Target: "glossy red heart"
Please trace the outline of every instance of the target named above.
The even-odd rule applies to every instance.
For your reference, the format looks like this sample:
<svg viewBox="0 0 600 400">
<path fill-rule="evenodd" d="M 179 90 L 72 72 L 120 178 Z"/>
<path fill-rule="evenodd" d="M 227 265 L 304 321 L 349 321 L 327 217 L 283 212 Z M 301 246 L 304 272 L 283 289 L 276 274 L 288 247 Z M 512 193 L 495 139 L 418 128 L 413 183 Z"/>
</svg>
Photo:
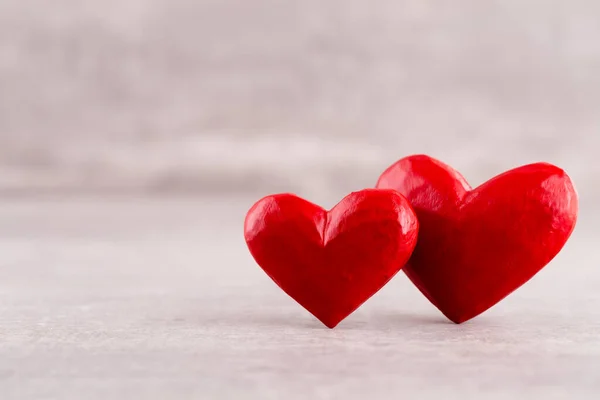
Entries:
<svg viewBox="0 0 600 400">
<path fill-rule="evenodd" d="M 567 174 L 558 167 L 545 163 L 527 165 L 506 172 L 473 189 L 457 171 L 439 161 L 424 155 L 417 155 L 401 159 L 386 170 L 379 179 L 376 187 L 396 189 L 410 201 L 419 219 L 420 229 L 417 246 L 404 271 L 421 292 L 448 318 L 456 323 L 464 322 L 487 310 L 530 279 L 554 258 L 566 242 L 575 226 L 578 209 L 577 194 Z"/>
<path fill-rule="evenodd" d="M 280 288 L 327 326 L 333 328 L 381 288 L 399 271 L 409 258 L 415 246 L 418 230 L 418 222 L 412 208 L 404 197 L 392 190 L 367 189 L 347 196 L 329 212 L 292 194 L 281 194 L 264 197 L 248 211 L 245 222 L 245 238 L 250 251 L 255 260 Z"/>
</svg>

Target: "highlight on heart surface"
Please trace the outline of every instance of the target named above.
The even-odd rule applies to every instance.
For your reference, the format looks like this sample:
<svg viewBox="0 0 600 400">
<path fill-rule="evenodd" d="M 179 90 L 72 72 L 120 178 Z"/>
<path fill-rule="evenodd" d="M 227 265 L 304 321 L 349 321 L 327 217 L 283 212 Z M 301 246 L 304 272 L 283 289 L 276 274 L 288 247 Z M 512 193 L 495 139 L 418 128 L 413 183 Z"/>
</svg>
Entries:
<svg viewBox="0 0 600 400">
<path fill-rule="evenodd" d="M 256 262 L 279 287 L 329 328 L 333 328 L 385 285 L 404 265 L 411 255 L 416 245 L 419 227 L 416 215 L 408 201 L 395 190 L 381 189 L 366 189 L 347 196 L 329 211 L 291 194 L 278 194 L 265 197 L 253 205 L 247 214 L 244 226 L 244 236 L 249 249 Z"/>
<path fill-rule="evenodd" d="M 570 178 L 562 169 L 547 163 L 535 163 L 510 170 L 495 177 L 473 190 L 461 174 L 449 166 L 427 155 L 415 155 L 401 159 L 389 167 L 379 178 L 376 188 L 396 190 L 407 198 L 416 212 L 420 226 L 418 242 L 412 256 L 403 270 L 420 291 L 447 317 L 456 323 L 467 321 L 490 308 L 529 280 L 553 259 L 564 246 L 574 229 L 578 212 L 578 197 Z"/>
</svg>

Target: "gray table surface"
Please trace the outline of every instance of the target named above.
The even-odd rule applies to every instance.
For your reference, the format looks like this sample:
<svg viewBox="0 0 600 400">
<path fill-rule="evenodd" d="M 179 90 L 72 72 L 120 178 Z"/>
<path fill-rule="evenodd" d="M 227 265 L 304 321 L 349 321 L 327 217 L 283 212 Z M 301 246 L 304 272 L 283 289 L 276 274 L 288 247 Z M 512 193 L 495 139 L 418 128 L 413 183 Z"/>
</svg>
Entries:
<svg viewBox="0 0 600 400">
<path fill-rule="evenodd" d="M 96 399 L 119 398 L 152 399 L 238 399 L 382 399 L 397 398 L 494 399 L 515 398 L 572 399 L 597 398 L 600 393 L 600 289 L 599 254 L 592 224 L 581 222 L 565 250 L 532 281 L 479 318 L 459 326 L 447 322 L 401 274 L 333 331 L 324 327 L 276 287 L 252 260 L 243 243 L 241 221 L 252 199 L 199 198 L 176 199 L 112 198 L 5 200 L 0 203 L 0 398 L 5 399 Z"/>
</svg>

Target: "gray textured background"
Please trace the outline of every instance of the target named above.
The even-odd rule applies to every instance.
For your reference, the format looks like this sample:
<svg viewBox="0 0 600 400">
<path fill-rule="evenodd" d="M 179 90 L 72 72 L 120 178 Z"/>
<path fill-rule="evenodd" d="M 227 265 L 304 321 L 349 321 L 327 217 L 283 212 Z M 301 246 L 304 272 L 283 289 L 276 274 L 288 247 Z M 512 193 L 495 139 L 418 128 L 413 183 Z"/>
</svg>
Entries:
<svg viewBox="0 0 600 400">
<path fill-rule="evenodd" d="M 598 250 L 600 211 L 600 3 L 595 0 L 436 1 L 432 0 L 195 0 L 0 0 L 0 399 L 164 398 L 351 399 L 404 397 L 461 399 L 598 398 L 600 383 L 600 281 Z M 446 323 L 401 274 L 334 331 L 326 330 L 276 288 L 253 263 L 240 236 L 244 213 L 257 198 L 271 192 L 291 191 L 329 207 L 350 191 L 373 185 L 381 171 L 394 160 L 411 153 L 428 153 L 458 168 L 475 185 L 511 167 L 542 160 L 560 165 L 573 177 L 581 198 L 581 219 L 571 242 L 552 264 L 529 284 L 479 318 L 459 327 Z"/>
<path fill-rule="evenodd" d="M 382 168 L 401 156 L 416 152 L 430 153 L 456 166 L 476 184 L 512 166 L 545 159 L 565 167 L 585 192 L 600 172 L 600 163 L 593 152 L 598 149 L 600 113 L 600 6 L 597 1 L 408 1 L 308 0 L 299 1 L 163 0 L 51 1 L 1 0 L 0 11 L 0 189 L 19 192 L 29 188 L 93 190 L 263 191 L 295 189 L 312 195 L 331 190 L 336 198 L 350 190 L 373 184 Z"/>
</svg>

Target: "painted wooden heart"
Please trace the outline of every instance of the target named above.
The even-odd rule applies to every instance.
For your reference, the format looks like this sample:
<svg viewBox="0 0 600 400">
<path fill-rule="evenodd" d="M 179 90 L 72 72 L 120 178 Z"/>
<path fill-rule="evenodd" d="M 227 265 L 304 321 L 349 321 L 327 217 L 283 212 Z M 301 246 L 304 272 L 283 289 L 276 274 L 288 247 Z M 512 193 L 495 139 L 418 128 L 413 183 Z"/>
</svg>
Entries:
<svg viewBox="0 0 600 400">
<path fill-rule="evenodd" d="M 248 211 L 245 222 L 244 235 L 250 251 L 255 260 L 280 288 L 327 326 L 333 328 L 387 283 L 402 267 L 409 258 L 415 246 L 418 232 L 418 223 L 413 210 L 405 198 L 393 190 L 368 189 L 348 195 L 329 212 L 292 194 L 281 194 L 264 197 Z"/>
<path fill-rule="evenodd" d="M 523 166 L 506 172 L 473 189 L 457 171 L 439 161 L 424 155 L 417 155 L 401 159 L 386 170 L 379 179 L 376 187 L 397 190 L 409 200 L 418 216 L 420 227 L 418 242 L 413 255 L 403 270 L 424 295 L 445 315 L 456 323 L 467 321 L 490 308 L 526 282 L 551 261 L 563 247 L 574 229 L 578 211 L 578 198 L 570 179 L 562 169 L 546 163 L 539 163 Z"/>
</svg>

